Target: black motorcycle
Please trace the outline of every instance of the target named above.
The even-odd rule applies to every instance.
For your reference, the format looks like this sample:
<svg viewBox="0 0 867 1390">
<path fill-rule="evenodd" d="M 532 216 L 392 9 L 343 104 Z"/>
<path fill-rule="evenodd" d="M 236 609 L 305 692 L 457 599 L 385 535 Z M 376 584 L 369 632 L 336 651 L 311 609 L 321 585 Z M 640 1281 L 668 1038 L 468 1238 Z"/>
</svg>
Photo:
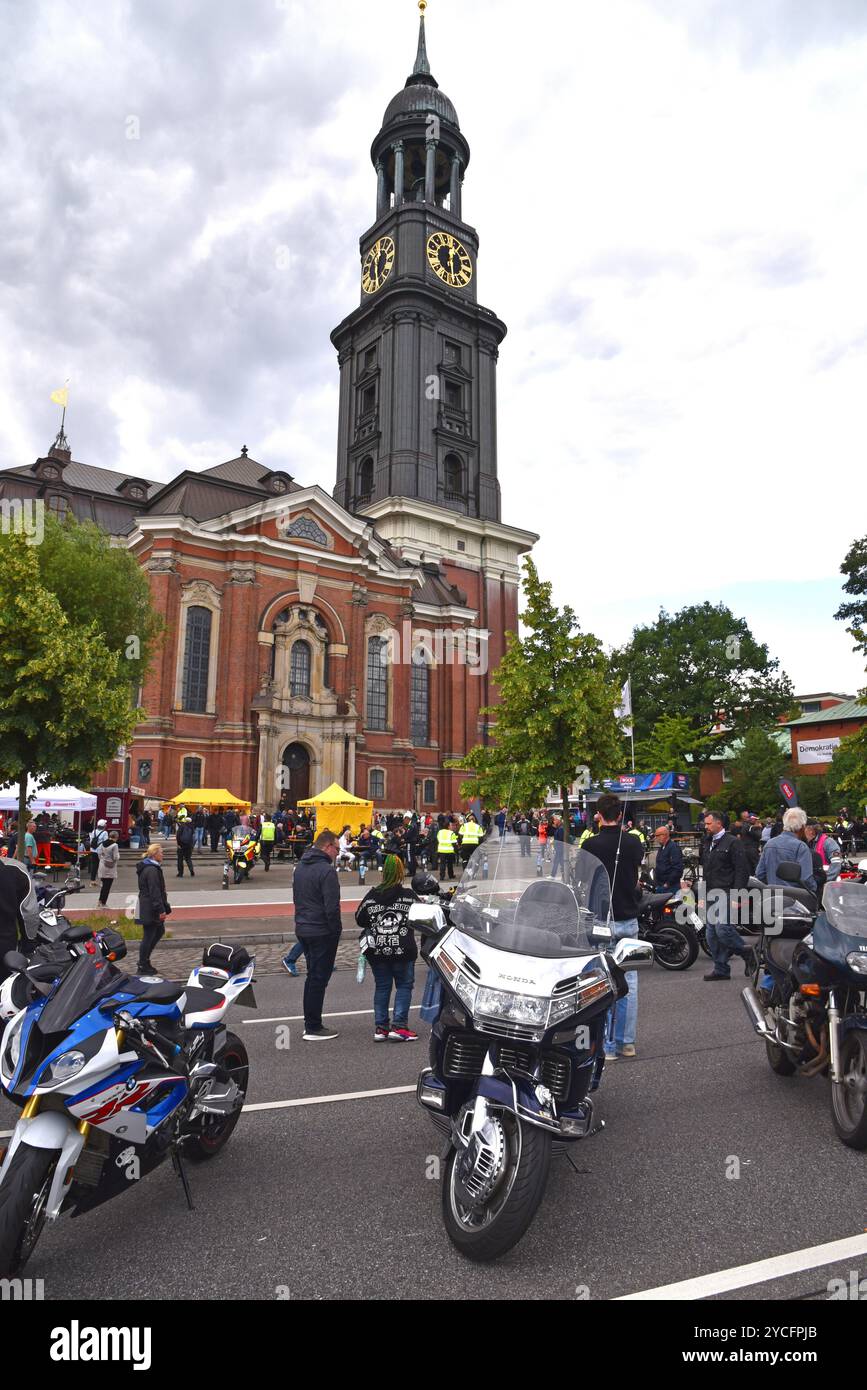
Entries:
<svg viewBox="0 0 867 1390">
<path fill-rule="evenodd" d="M 685 971 L 695 963 L 699 953 L 699 932 L 703 926 L 696 913 L 686 905 L 682 889 L 657 891 L 648 877 L 642 876 L 642 892 L 637 911 L 639 927 L 638 938 L 653 945 L 655 959 L 662 968 L 671 971 Z"/>
<path fill-rule="evenodd" d="M 867 887 L 849 880 L 826 884 L 821 913 L 813 895 L 799 885 L 800 871 L 796 864 L 783 863 L 776 869 L 785 886 L 765 891 L 758 966 L 753 983 L 743 990 L 743 1002 L 755 1032 L 765 1040 L 770 1068 L 781 1077 L 826 1075 L 830 1078 L 832 1119 L 841 1142 L 854 1149 L 867 1150 Z"/>
<path fill-rule="evenodd" d="M 520 855 L 517 839 L 475 852 L 451 901 L 439 899 L 413 905 L 409 921 L 425 938 L 423 954 L 431 969 L 425 1005 L 434 1013 L 429 1064 L 418 1079 L 417 1098 L 447 1140 L 442 1185 L 442 1213 L 448 1237 L 465 1256 L 476 1261 L 493 1260 L 514 1246 L 526 1232 L 543 1197 L 553 1150 L 600 1132 L 592 1097 L 604 1069 L 604 1036 L 610 1008 L 628 992 L 624 972 L 654 962 L 651 945 L 630 939 L 612 945 L 609 878 L 599 859 L 568 845 L 558 857 L 556 876 L 538 879 L 533 858 Z M 424 881 L 413 880 L 417 892 L 426 890 Z"/>
</svg>

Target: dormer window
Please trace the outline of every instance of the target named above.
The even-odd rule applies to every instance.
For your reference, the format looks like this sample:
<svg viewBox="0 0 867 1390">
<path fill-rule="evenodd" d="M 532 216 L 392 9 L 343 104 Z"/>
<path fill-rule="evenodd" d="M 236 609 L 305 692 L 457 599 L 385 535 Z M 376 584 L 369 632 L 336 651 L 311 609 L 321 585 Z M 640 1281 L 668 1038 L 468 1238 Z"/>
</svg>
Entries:
<svg viewBox="0 0 867 1390">
<path fill-rule="evenodd" d="M 147 485 L 143 480 L 132 478 L 127 478 L 120 484 L 116 490 L 123 496 L 135 501 L 145 501 L 147 498 Z"/>
<path fill-rule="evenodd" d="M 284 495 L 290 491 L 291 477 L 283 472 L 277 472 L 270 475 L 265 484 L 271 493 L 275 495 Z"/>
</svg>

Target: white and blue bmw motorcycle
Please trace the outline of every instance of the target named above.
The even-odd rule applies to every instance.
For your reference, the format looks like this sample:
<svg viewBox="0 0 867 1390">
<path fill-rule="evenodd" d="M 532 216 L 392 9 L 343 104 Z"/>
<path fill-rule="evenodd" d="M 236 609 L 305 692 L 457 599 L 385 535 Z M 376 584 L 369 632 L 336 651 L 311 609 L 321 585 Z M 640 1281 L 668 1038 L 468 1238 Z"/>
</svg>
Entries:
<svg viewBox="0 0 867 1390">
<path fill-rule="evenodd" d="M 255 962 L 246 951 L 215 943 L 185 984 L 128 977 L 98 951 L 59 961 L 8 953 L 4 963 L 26 983 L 27 1003 L 7 1024 L 0 1049 L 0 1088 L 21 1113 L 0 1167 L 0 1278 L 11 1277 L 25 1266 L 44 1228 L 64 1213 L 79 1216 L 127 1190 L 170 1156 L 192 1207 L 183 1159 L 208 1160 L 223 1149 L 238 1122 L 248 1088 L 249 1062 L 244 1044 L 223 1022 L 231 1003 L 255 1006 L 252 985 Z"/>
</svg>

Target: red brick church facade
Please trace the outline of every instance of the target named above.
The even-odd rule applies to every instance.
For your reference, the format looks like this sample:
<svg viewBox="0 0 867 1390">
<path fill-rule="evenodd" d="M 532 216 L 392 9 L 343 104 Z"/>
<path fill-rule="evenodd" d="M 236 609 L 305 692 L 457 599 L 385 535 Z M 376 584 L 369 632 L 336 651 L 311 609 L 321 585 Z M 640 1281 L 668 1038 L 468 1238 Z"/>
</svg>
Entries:
<svg viewBox="0 0 867 1390">
<path fill-rule="evenodd" d="M 340 371 L 337 478 L 332 496 L 247 456 L 159 483 L 76 462 L 63 435 L 35 465 L 0 472 L 0 497 L 41 498 L 55 511 L 90 518 L 130 547 L 146 571 L 167 632 L 140 694 L 145 717 L 119 762 L 93 779 L 96 785 L 131 785 L 153 801 L 169 798 L 188 786 L 224 788 L 264 809 L 321 791 L 334 780 L 385 808 L 455 809 L 462 776 L 444 766 L 488 737 L 482 708 L 496 701 L 490 676 L 504 653 L 506 632 L 517 628 L 520 561 L 538 537 L 500 521 L 496 423 L 496 363 L 507 326 L 477 301 L 478 235 L 462 216 L 463 179 L 471 155 L 454 107 L 429 71 L 423 19 L 415 65 L 406 85 L 390 102 L 371 154 L 376 173 L 376 220 L 362 237 L 359 304 L 332 334 Z"/>
</svg>

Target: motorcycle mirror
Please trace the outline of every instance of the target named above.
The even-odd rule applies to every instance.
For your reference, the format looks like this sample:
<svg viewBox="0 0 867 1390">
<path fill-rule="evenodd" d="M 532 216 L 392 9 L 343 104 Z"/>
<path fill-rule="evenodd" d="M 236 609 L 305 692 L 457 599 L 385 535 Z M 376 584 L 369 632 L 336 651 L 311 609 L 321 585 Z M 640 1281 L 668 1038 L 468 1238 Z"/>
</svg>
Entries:
<svg viewBox="0 0 867 1390">
<path fill-rule="evenodd" d="M 654 965 L 654 951 L 651 943 L 632 938 L 623 938 L 617 942 L 612 954 L 615 964 L 625 971 L 630 971 Z"/>
</svg>

